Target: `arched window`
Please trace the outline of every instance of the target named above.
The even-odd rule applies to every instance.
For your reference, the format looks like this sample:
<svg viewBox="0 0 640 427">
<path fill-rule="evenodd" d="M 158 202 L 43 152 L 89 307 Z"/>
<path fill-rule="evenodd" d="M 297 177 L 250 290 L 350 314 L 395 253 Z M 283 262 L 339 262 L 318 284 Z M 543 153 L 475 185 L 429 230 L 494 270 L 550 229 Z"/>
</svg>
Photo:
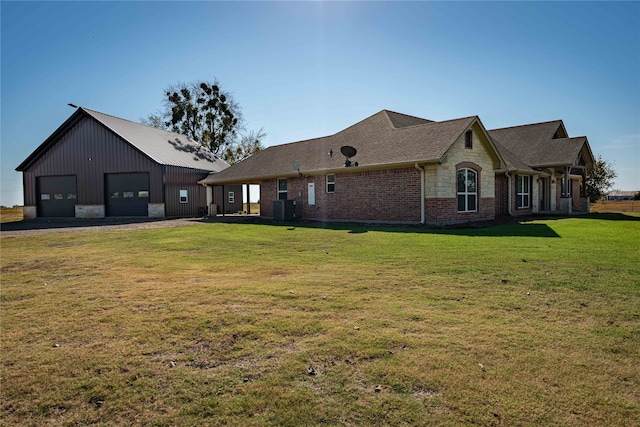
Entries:
<svg viewBox="0 0 640 427">
<path fill-rule="evenodd" d="M 458 212 L 473 212 L 477 211 L 477 172 L 471 169 L 465 168 L 457 170 L 457 200 Z"/>
</svg>

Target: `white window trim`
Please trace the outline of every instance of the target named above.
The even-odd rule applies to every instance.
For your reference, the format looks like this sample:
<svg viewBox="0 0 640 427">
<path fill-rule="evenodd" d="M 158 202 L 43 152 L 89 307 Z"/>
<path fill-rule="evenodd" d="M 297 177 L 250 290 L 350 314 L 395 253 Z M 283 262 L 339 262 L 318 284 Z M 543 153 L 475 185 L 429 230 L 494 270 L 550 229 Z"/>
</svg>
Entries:
<svg viewBox="0 0 640 427">
<path fill-rule="evenodd" d="M 456 196 L 463 195 L 465 202 L 465 210 L 458 210 L 457 212 L 461 213 L 478 212 L 478 173 L 476 170 L 469 168 L 461 168 L 456 171 Z M 472 171 L 475 175 L 476 191 L 474 192 L 467 192 L 468 184 L 467 186 L 468 171 Z M 457 191 L 458 179 L 458 173 L 461 171 L 465 171 L 465 191 L 461 192 Z M 469 209 L 468 202 L 470 194 L 471 195 L 475 196 L 475 209 Z M 458 202 L 456 197 L 456 208 Z"/>
<path fill-rule="evenodd" d="M 329 193 L 335 193 L 335 174 L 327 174 L 326 177 L 326 192 Z M 329 189 L 329 185 L 332 184 L 333 184 L 334 189 L 331 192 Z M 329 177 L 333 177 L 333 179 L 331 182 L 329 178 Z"/>
<path fill-rule="evenodd" d="M 531 193 L 531 177 L 527 175 L 517 175 L 516 184 L 516 209 L 525 209 L 530 207 Z M 523 191 L 520 192 L 518 182 L 522 179 L 523 184 L 522 189 Z M 526 195 L 527 204 L 524 203 L 525 197 Z M 524 184 L 526 183 L 526 189 Z"/>
<path fill-rule="evenodd" d="M 281 193 L 282 194 L 288 195 L 288 188 L 287 189 L 287 190 L 283 191 L 280 190 L 280 181 L 283 180 L 286 182 L 287 180 L 287 178 L 277 178 L 276 183 L 276 189 L 278 197 L 278 200 L 282 200 L 280 198 Z M 287 188 L 288 186 L 288 184 L 287 182 Z M 286 196 L 285 199 L 287 198 Z"/>
<path fill-rule="evenodd" d="M 185 204 L 188 203 L 188 190 L 184 189 L 180 189 L 179 192 L 179 200 L 181 204 Z"/>
<path fill-rule="evenodd" d="M 233 191 L 229 191 L 228 194 L 228 203 L 231 204 L 235 203 L 235 193 Z"/>
</svg>

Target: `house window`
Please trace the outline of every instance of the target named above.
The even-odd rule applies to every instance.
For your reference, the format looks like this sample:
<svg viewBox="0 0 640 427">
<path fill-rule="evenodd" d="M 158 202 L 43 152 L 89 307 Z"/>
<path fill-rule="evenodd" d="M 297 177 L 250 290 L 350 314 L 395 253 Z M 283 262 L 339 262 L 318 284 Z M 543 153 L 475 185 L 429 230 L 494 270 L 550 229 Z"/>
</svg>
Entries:
<svg viewBox="0 0 640 427">
<path fill-rule="evenodd" d="M 530 176 L 517 175 L 517 194 L 516 198 L 517 204 L 517 208 L 528 208 L 530 204 L 530 181 Z"/>
<path fill-rule="evenodd" d="M 477 172 L 471 169 L 464 168 L 457 171 L 457 200 L 458 212 L 472 212 L 477 211 Z"/>
<path fill-rule="evenodd" d="M 179 190 L 180 203 L 188 203 L 188 194 L 187 190 L 180 189 L 182 190 Z"/>
<path fill-rule="evenodd" d="M 287 198 L 287 179 L 285 178 L 280 178 L 277 180 L 278 190 L 278 199 L 281 200 L 286 200 Z"/>
<path fill-rule="evenodd" d="M 565 179 L 566 178 L 562 177 L 561 182 L 561 193 L 562 197 L 571 197 L 572 193 L 572 186 L 571 179 L 567 180 L 566 185 L 565 183 Z M 566 188 L 566 192 L 564 192 L 565 190 Z"/>
<path fill-rule="evenodd" d="M 468 130 L 465 134 L 465 148 L 470 149 L 474 148 L 473 147 L 473 132 L 470 130 Z"/>
<path fill-rule="evenodd" d="M 335 191 L 335 175 L 333 174 L 329 174 L 331 175 L 326 175 L 326 192 L 329 193 L 334 193 Z"/>
<path fill-rule="evenodd" d="M 229 204 L 231 204 L 235 203 L 235 193 L 232 191 L 231 190 L 228 194 L 228 200 Z"/>
</svg>

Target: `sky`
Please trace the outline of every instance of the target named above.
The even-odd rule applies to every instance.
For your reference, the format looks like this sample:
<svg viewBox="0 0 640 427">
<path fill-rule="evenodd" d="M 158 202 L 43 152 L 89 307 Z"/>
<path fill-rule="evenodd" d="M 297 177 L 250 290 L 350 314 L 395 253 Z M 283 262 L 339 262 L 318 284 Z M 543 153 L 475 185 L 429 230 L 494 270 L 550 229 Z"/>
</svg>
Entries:
<svg viewBox="0 0 640 427">
<path fill-rule="evenodd" d="M 22 204 L 22 178 L 15 168 L 74 112 L 70 103 L 137 122 L 162 108 L 164 88 L 177 83 L 218 79 L 223 89 L 231 92 L 242 109 L 247 128 L 266 131 L 265 146 L 269 146 L 333 134 L 383 109 L 439 121 L 477 115 L 487 129 L 562 119 L 570 136 L 587 136 L 593 152 L 613 164 L 618 175 L 613 188 L 621 190 L 640 190 L 640 2 L 145 2 L 0 2 L 0 103 L 1 205 Z"/>
</svg>

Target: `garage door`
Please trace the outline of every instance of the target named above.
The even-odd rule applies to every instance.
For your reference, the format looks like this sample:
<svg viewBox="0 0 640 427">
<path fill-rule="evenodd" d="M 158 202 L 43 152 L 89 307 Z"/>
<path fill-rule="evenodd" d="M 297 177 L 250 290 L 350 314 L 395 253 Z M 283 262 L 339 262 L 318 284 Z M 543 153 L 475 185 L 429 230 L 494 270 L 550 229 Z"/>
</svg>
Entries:
<svg viewBox="0 0 640 427">
<path fill-rule="evenodd" d="M 76 187 L 76 175 L 60 176 L 37 177 L 38 216 L 45 217 L 75 217 L 75 207 L 77 198 Z"/>
<path fill-rule="evenodd" d="M 149 190 L 149 173 L 122 173 L 120 174 L 105 174 L 105 186 L 106 192 L 105 196 L 106 216 L 148 216 Z"/>
</svg>

